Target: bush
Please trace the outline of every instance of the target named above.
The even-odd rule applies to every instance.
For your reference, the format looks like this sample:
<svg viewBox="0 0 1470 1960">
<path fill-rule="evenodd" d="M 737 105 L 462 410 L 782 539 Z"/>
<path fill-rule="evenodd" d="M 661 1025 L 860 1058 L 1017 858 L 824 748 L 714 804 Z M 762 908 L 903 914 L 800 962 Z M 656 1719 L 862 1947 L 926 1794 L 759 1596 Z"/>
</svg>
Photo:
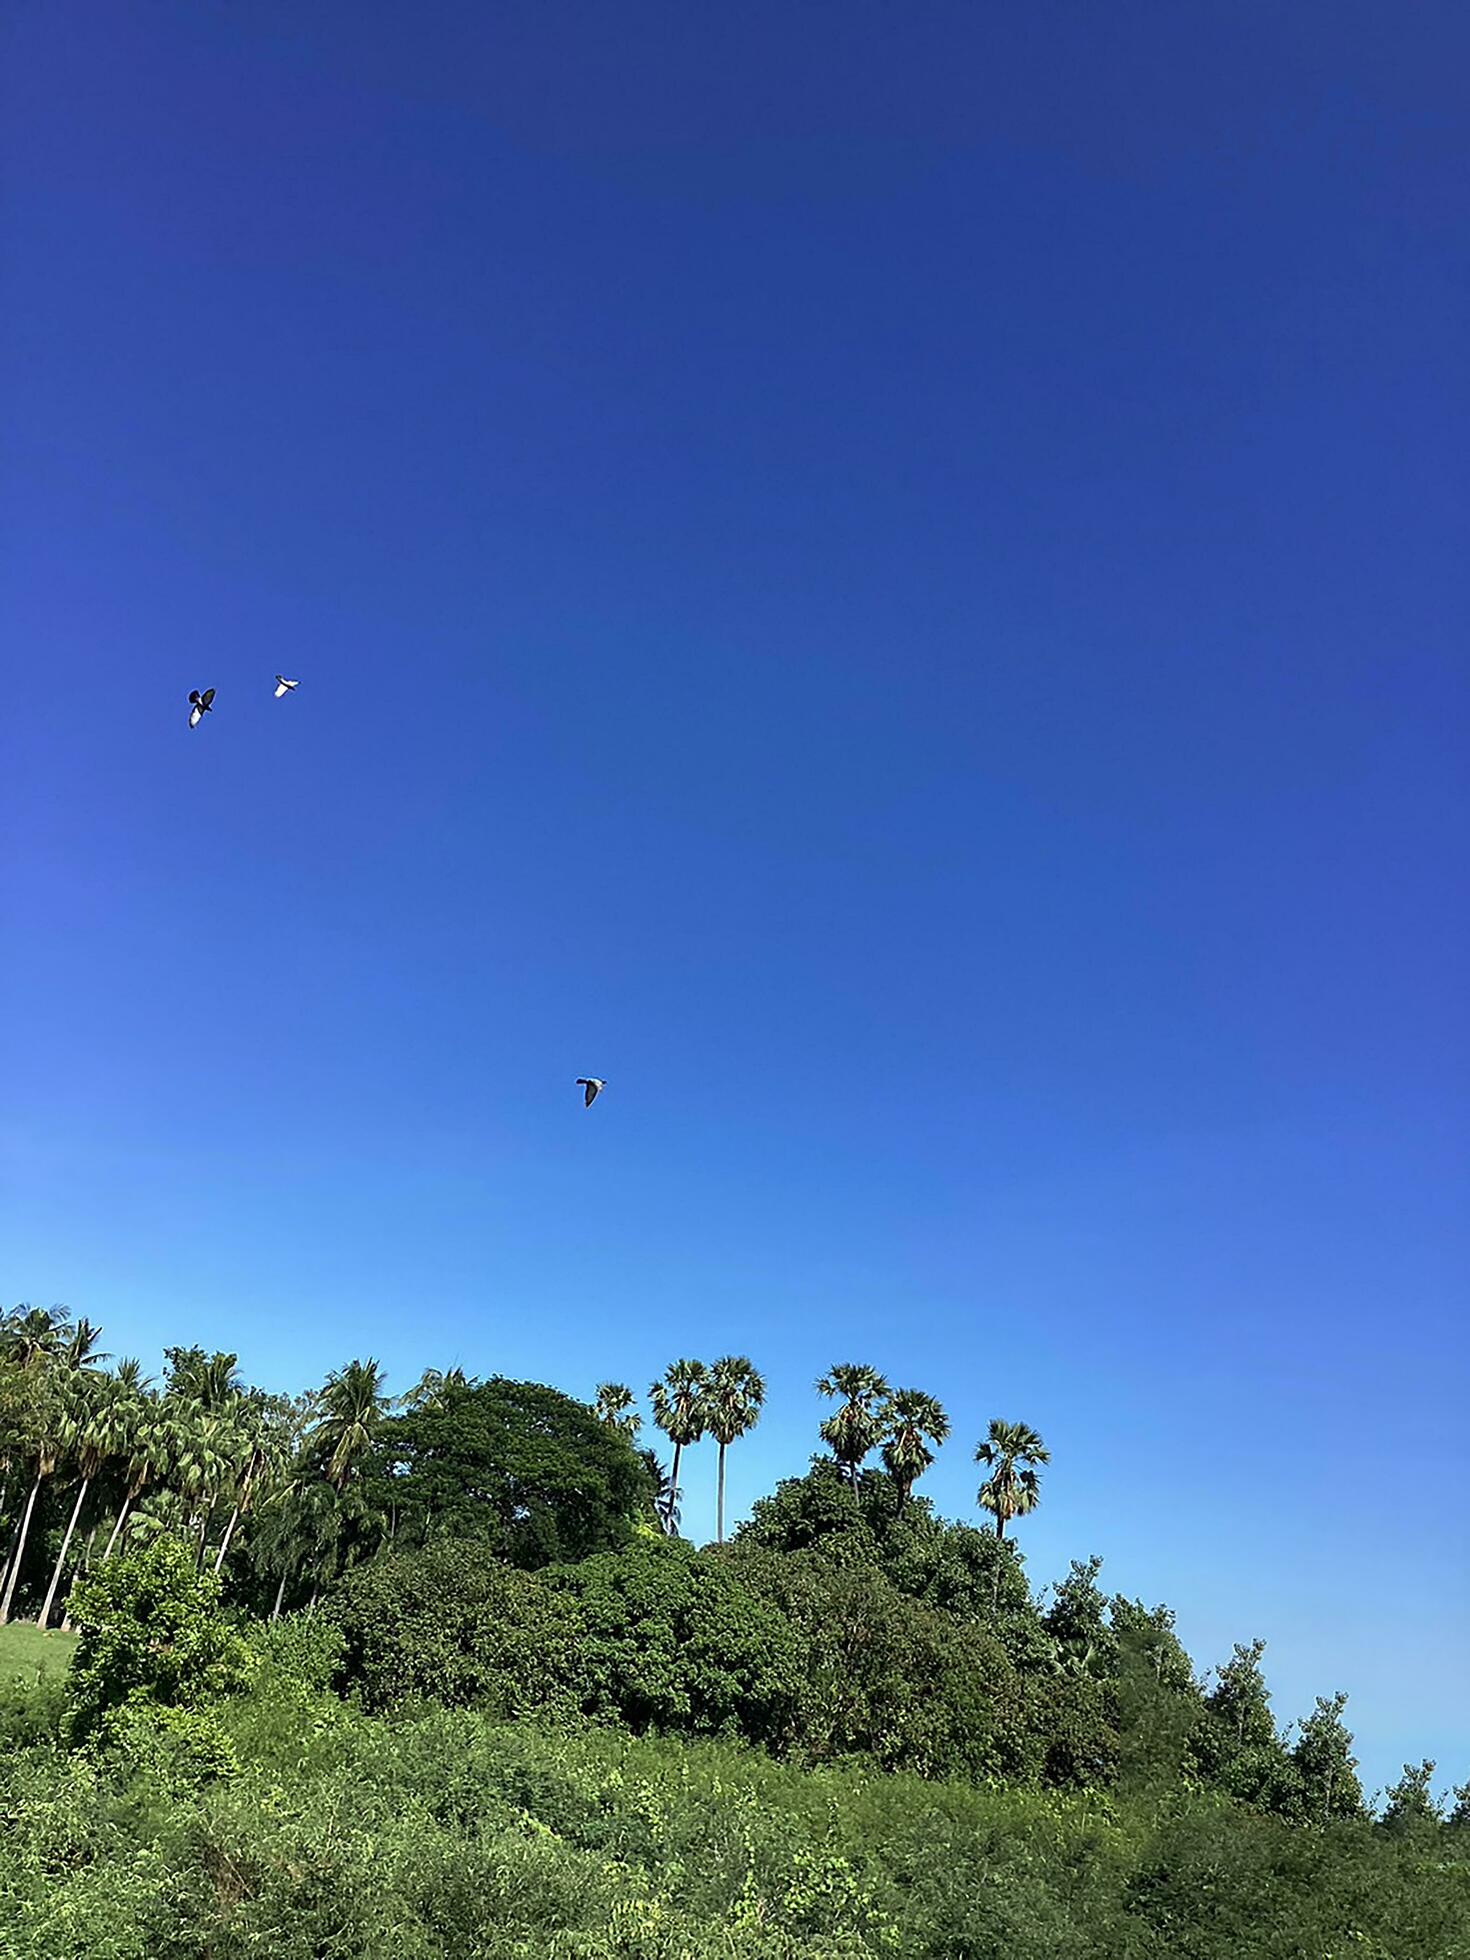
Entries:
<svg viewBox="0 0 1470 1960">
<path fill-rule="evenodd" d="M 795 1635 L 780 1610 L 745 1586 L 727 1562 L 674 1543 L 640 1543 L 621 1555 L 606 1555 L 546 1573 L 546 1577 L 576 1609 L 583 1706 L 593 1715 L 618 1717 L 633 1729 L 744 1737 L 756 1742 L 779 1742 L 789 1736 L 800 1681 Z"/>
<path fill-rule="evenodd" d="M 140 1549 L 114 1558 L 73 1588 L 69 1610 L 80 1636 L 67 1683 L 68 1731 L 73 1740 L 106 1739 L 111 1731 L 136 1738 L 138 1712 L 152 1708 L 195 1710 L 246 1686 L 256 1663 L 245 1641 L 226 1621 L 219 1607 L 219 1581 L 212 1573 L 196 1571 L 192 1547 L 162 1535 Z"/>
<path fill-rule="evenodd" d="M 326 1602 L 322 1613 L 341 1643 L 336 1670 L 338 1685 L 359 1689 L 368 1708 L 385 1709 L 418 1699 L 432 1699 L 450 1707 L 473 1706 L 500 1717 L 539 1707 L 572 1708 L 580 1699 L 574 1616 L 567 1599 L 536 1576 L 506 1566 L 485 1544 L 440 1541 L 421 1551 L 388 1555 L 350 1571 Z"/>
</svg>

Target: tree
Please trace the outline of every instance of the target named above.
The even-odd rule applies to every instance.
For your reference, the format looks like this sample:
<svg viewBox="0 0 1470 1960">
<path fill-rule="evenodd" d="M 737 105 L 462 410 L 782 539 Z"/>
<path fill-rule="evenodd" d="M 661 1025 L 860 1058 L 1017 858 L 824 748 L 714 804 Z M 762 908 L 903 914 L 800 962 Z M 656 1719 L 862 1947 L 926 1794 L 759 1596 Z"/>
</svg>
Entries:
<svg viewBox="0 0 1470 1960">
<path fill-rule="evenodd" d="M 977 1503 L 996 1518 L 996 1536 L 1004 1538 L 1007 1520 L 1030 1513 L 1039 1504 L 1039 1485 L 1035 1467 L 1050 1462 L 1049 1452 L 1037 1432 L 1025 1424 L 992 1419 L 987 1439 L 977 1446 L 974 1461 L 991 1468 L 992 1473 L 977 1493 Z"/>
<path fill-rule="evenodd" d="M 64 1392 L 57 1437 L 60 1449 L 74 1459 L 79 1476 L 76 1495 L 36 1625 L 46 1629 L 76 1527 L 90 1486 L 115 1448 L 120 1436 L 114 1411 L 116 1398 L 111 1383 L 103 1383 L 83 1372 L 73 1377 Z"/>
<path fill-rule="evenodd" d="M 435 1535 L 491 1544 L 501 1557 L 525 1569 L 620 1547 L 633 1538 L 635 1522 L 650 1515 L 653 1494 L 647 1470 L 635 1446 L 597 1420 L 589 1406 L 542 1385 L 495 1379 L 448 1391 L 440 1403 L 384 1421 L 363 1477 L 363 1496 L 380 1514 L 396 1508 L 398 1544 Z"/>
<path fill-rule="evenodd" d="M 141 1391 L 125 1398 L 117 1412 L 120 1431 L 118 1449 L 125 1482 L 122 1501 L 103 1555 L 103 1563 L 111 1558 L 122 1536 L 131 1510 L 149 1484 L 166 1473 L 170 1461 L 169 1434 L 155 1398 Z"/>
<path fill-rule="evenodd" d="M 679 1475 L 683 1450 L 701 1440 L 707 1428 L 704 1398 L 707 1375 L 704 1364 L 694 1360 L 682 1359 L 671 1364 L 661 1379 L 651 1384 L 649 1394 L 655 1423 L 669 1438 L 674 1448 L 670 1477 L 676 1507 L 681 1495 Z"/>
<path fill-rule="evenodd" d="M 71 1610 L 80 1637 L 68 1678 L 69 1726 L 78 1742 L 113 1729 L 123 1711 L 152 1707 L 191 1709 L 245 1685 L 252 1669 L 249 1650 L 218 1609 L 219 1583 L 212 1573 L 197 1573 L 191 1545 L 162 1534 L 145 1547 L 121 1556 L 75 1586 Z"/>
<path fill-rule="evenodd" d="M 853 1489 L 857 1490 L 859 1469 L 864 1458 L 882 1440 L 884 1429 L 883 1405 L 891 1393 L 887 1383 L 876 1370 L 864 1364 L 838 1364 L 815 1383 L 819 1394 L 840 1399 L 841 1406 L 820 1424 L 820 1434 L 846 1472 Z"/>
<path fill-rule="evenodd" d="M 1313 1822 L 1325 1824 L 1335 1818 L 1361 1819 L 1365 1813 L 1362 1788 L 1357 1775 L 1357 1760 L 1352 1752 L 1353 1738 L 1341 1719 L 1348 1695 L 1340 1692 L 1331 1698 L 1317 1697 L 1313 1714 L 1303 1721 L 1291 1756 L 1299 1776 L 1303 1816 Z"/>
<path fill-rule="evenodd" d="M 600 1421 L 624 1436 L 630 1442 L 636 1440 L 642 1425 L 641 1417 L 634 1408 L 634 1395 L 625 1384 L 606 1382 L 597 1386 L 594 1409 Z"/>
<path fill-rule="evenodd" d="M 1436 1765 L 1433 1760 L 1425 1760 L 1416 1766 L 1405 1764 L 1401 1780 L 1388 1791 L 1381 1823 L 1383 1831 L 1390 1836 L 1409 1839 L 1424 1839 L 1443 1822 L 1441 1809 L 1432 1792 L 1432 1781 Z"/>
<path fill-rule="evenodd" d="M 62 1447 L 63 1411 L 55 1361 L 38 1357 L 27 1363 L 26 1445 L 32 1468 L 32 1480 L 18 1529 L 3 1594 L 0 1598 L 0 1626 L 9 1621 L 24 1560 L 35 1507 L 45 1481 L 54 1473 Z"/>
<path fill-rule="evenodd" d="M 324 1463 L 325 1478 L 340 1496 L 358 1463 L 371 1447 L 386 1413 L 388 1399 L 384 1391 L 384 1375 L 376 1360 L 354 1360 L 329 1376 L 320 1394 L 318 1418 L 310 1439 L 312 1454 Z"/>
<path fill-rule="evenodd" d="M 900 1512 L 907 1506 L 914 1482 L 934 1461 L 934 1451 L 949 1435 L 949 1421 L 938 1399 L 919 1390 L 905 1389 L 894 1392 L 881 1415 L 887 1432 L 882 1448 L 882 1460 L 897 1489 Z"/>
<path fill-rule="evenodd" d="M 729 1445 L 757 1425 L 765 1394 L 765 1383 L 747 1356 L 728 1356 L 716 1361 L 710 1369 L 704 1395 L 707 1428 L 718 1445 L 717 1500 L 717 1542 L 724 1543 L 725 1461 Z"/>
</svg>

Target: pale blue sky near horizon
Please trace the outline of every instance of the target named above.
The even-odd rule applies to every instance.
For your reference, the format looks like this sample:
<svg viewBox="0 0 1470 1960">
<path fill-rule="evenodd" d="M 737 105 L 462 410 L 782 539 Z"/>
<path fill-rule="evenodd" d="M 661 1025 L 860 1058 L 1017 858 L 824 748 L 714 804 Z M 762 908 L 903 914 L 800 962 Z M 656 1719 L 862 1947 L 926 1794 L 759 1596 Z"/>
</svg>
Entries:
<svg viewBox="0 0 1470 1960">
<path fill-rule="evenodd" d="M 956 1430 L 924 1488 L 949 1515 L 973 1515 L 973 1445 L 995 1413 L 1034 1422 L 1055 1458 L 1022 1540 L 1038 1585 L 1098 1552 L 1109 1587 L 1171 1604 L 1202 1668 L 1259 1634 L 1281 1720 L 1344 1688 L 1370 1788 L 1429 1754 L 1442 1786 L 1470 1777 L 1467 1389 L 1466 416 L 1467 16 L 1449 5 L 832 6 L 204 4 L 19 5 L 0 22 L 0 753 L 9 822 L 0 864 L 0 1298 L 66 1302 L 151 1363 L 175 1340 L 234 1347 L 251 1380 L 296 1389 L 356 1353 L 380 1356 L 401 1388 L 428 1365 L 642 1388 L 674 1355 L 748 1351 L 769 1379 L 767 1416 L 729 1460 L 735 1514 L 815 1447 L 817 1373 L 849 1357 L 941 1394 Z M 713 1532 L 713 1451 L 687 1475 L 687 1528 Z M 185 695 L 211 684 L 216 711 L 190 734 Z M 589 1113 L 572 1079 L 609 1079 Z"/>
</svg>

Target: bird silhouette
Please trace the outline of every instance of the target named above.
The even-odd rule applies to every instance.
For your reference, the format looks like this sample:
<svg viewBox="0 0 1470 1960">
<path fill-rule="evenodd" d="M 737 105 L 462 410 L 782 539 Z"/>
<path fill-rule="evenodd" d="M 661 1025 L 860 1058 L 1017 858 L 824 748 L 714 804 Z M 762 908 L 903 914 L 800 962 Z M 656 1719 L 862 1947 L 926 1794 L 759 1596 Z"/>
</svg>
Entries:
<svg viewBox="0 0 1470 1960">
<path fill-rule="evenodd" d="M 277 684 L 274 691 L 275 698 L 279 699 L 284 697 L 288 692 L 296 688 L 299 684 L 298 680 L 288 679 L 278 673 L 275 678 Z"/>
<path fill-rule="evenodd" d="M 191 706 L 189 718 L 189 728 L 196 727 L 204 714 L 212 711 L 212 705 L 216 690 L 211 686 L 202 692 L 191 690 L 188 697 Z"/>
<path fill-rule="evenodd" d="M 589 1108 L 605 1085 L 605 1080 L 597 1078 L 577 1078 L 577 1085 L 585 1089 L 584 1106 Z"/>
</svg>

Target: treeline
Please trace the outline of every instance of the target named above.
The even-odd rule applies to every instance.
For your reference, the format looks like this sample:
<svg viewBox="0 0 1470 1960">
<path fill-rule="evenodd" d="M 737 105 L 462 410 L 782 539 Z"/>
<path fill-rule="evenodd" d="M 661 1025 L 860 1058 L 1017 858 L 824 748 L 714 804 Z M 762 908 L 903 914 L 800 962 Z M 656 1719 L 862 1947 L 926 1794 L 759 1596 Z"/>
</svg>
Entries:
<svg viewBox="0 0 1470 1960">
<path fill-rule="evenodd" d="M 977 1449 L 988 1528 L 940 1519 L 914 1487 L 949 1433 L 939 1402 L 855 1364 L 836 1367 L 816 1385 L 833 1405 L 818 1427 L 827 1452 L 757 1505 L 724 1544 L 724 1455 L 759 1419 L 765 1385 L 747 1358 L 675 1363 L 649 1392 L 653 1422 L 669 1445 L 668 1463 L 644 1448 L 634 1397 L 623 1384 L 604 1383 L 590 1406 L 542 1385 L 432 1371 L 394 1401 L 375 1362 L 353 1360 L 308 1394 L 281 1398 L 242 1382 L 234 1355 L 171 1347 L 156 1384 L 131 1360 L 106 1368 L 98 1329 L 61 1311 L 17 1308 L 0 1325 L 0 1499 L 7 1528 L 2 1617 L 66 1624 L 72 1587 L 154 1542 L 178 1545 L 239 1616 L 269 1623 L 295 1611 L 334 1630 L 336 1686 L 385 1713 L 426 1699 L 491 1715 L 609 1721 L 634 1732 L 743 1740 L 800 1766 L 862 1762 L 887 1771 L 1055 1791 L 1205 1792 L 1300 1825 L 1367 1817 L 1341 1694 L 1323 1698 L 1284 1734 L 1276 1725 L 1255 1641 L 1200 1680 L 1165 1608 L 1104 1594 L 1094 1559 L 1036 1598 L 1007 1525 L 1037 1504 L 1046 1446 L 1027 1425 L 996 1421 Z M 719 1450 L 715 1545 L 700 1553 L 677 1536 L 683 1454 L 707 1437 Z M 1470 1784 L 1442 1820 L 1424 1763 L 1388 1793 L 1381 1826 L 1391 1834 L 1470 1823 Z"/>
</svg>

